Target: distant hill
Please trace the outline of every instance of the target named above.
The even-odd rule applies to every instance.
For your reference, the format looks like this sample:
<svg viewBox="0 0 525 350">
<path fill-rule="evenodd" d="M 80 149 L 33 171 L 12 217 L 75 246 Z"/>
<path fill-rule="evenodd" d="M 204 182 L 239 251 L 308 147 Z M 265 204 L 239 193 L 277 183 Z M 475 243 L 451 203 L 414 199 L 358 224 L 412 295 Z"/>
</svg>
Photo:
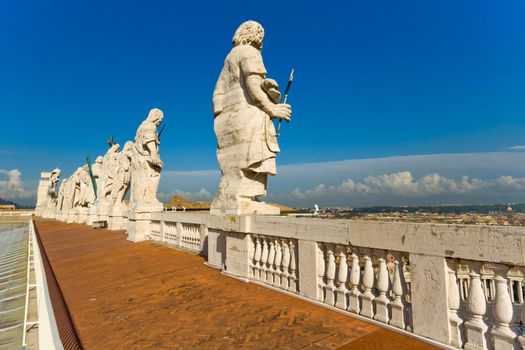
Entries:
<svg viewBox="0 0 525 350">
<path fill-rule="evenodd" d="M 20 205 L 17 203 L 9 200 L 5 200 L 1 198 L 0 199 L 0 205 L 16 205 L 14 206 L 18 209 L 32 209 L 35 207 Z"/>
</svg>

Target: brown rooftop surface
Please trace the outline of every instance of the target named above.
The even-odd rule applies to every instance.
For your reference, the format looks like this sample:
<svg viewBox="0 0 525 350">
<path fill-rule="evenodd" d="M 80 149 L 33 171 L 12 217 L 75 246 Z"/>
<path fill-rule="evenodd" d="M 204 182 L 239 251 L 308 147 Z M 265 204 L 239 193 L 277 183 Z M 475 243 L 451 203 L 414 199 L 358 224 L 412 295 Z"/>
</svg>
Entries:
<svg viewBox="0 0 525 350">
<path fill-rule="evenodd" d="M 434 347 L 406 336 L 314 305 L 254 284 L 246 283 L 224 276 L 217 270 L 204 266 L 204 258 L 151 242 L 129 243 L 123 231 L 96 230 L 84 225 L 66 224 L 55 221 L 39 220 L 37 225 L 43 244 L 85 349 L 347 349 L 388 349 L 392 350 L 435 349 Z"/>
</svg>

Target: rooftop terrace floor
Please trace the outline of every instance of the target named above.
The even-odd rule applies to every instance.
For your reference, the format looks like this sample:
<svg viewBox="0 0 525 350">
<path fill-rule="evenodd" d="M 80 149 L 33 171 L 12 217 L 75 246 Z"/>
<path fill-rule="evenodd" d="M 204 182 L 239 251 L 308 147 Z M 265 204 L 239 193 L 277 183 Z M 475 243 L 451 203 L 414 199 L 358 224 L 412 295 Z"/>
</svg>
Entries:
<svg viewBox="0 0 525 350">
<path fill-rule="evenodd" d="M 85 349 L 340 349 L 404 349 L 435 349 L 435 347 L 395 332 L 323 308 L 263 287 L 224 276 L 217 270 L 204 266 L 204 258 L 149 241 L 138 243 L 127 242 L 124 231 L 111 231 L 104 229 L 93 229 L 85 225 L 67 224 L 56 221 L 40 220 L 36 223 L 45 249 L 81 340 Z"/>
</svg>

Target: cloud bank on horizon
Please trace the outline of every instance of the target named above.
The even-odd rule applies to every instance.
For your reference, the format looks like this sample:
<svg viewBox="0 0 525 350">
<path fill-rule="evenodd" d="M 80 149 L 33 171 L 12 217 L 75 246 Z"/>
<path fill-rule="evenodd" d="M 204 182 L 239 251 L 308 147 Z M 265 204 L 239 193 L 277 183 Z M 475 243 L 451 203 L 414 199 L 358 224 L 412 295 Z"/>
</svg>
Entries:
<svg viewBox="0 0 525 350">
<path fill-rule="evenodd" d="M 479 153 L 402 156 L 367 159 L 356 159 L 330 162 L 295 164 L 278 166 L 278 176 L 269 179 L 269 193 L 265 200 L 296 207 L 311 207 L 316 203 L 323 206 L 349 206 L 353 207 L 379 205 L 431 205 L 454 204 L 483 204 L 525 201 L 525 152 L 486 152 Z M 159 197 L 163 200 L 168 200 L 173 195 L 179 195 L 189 199 L 203 201 L 212 200 L 221 176 L 218 170 L 204 170 L 202 171 L 165 171 L 162 175 Z"/>
<path fill-rule="evenodd" d="M 479 153 L 402 156 L 367 159 L 359 159 L 325 162 L 282 165 L 278 167 L 278 175 L 269 179 L 269 193 L 265 200 L 295 207 L 312 207 L 315 203 L 324 206 L 346 206 L 353 207 L 379 205 L 431 205 L 454 204 L 481 204 L 515 202 L 525 202 L 525 152 L 487 152 Z M 195 170 L 193 171 L 162 171 L 159 199 L 166 202 L 175 194 L 191 200 L 208 201 L 213 200 L 220 178 L 219 170 Z M 22 174 L 18 169 L 0 171 L 0 198 L 12 200 L 24 205 L 34 205 L 37 181 L 22 181 Z"/>
</svg>

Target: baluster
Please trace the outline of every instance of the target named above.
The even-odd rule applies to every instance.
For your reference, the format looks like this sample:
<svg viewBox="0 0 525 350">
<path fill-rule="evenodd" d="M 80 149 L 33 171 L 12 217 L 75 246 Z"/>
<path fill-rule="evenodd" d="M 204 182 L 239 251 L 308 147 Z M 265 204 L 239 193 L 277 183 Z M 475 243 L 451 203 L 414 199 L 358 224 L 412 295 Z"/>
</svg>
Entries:
<svg viewBox="0 0 525 350">
<path fill-rule="evenodd" d="M 268 260 L 269 251 L 268 246 L 267 240 L 265 237 L 261 237 L 262 241 L 262 251 L 259 270 L 259 280 L 261 281 L 265 281 L 266 279 L 267 269 L 267 265 L 266 264 Z"/>
<path fill-rule="evenodd" d="M 289 284 L 289 288 L 288 290 L 292 292 L 297 292 L 297 286 L 296 263 L 295 246 L 294 241 L 290 241 L 290 273 Z"/>
<path fill-rule="evenodd" d="M 348 305 L 347 300 L 347 296 L 348 290 L 346 286 L 347 279 L 348 273 L 348 267 L 347 258 L 345 252 L 346 248 L 344 246 L 340 248 L 338 254 L 339 265 L 337 277 L 338 287 L 335 292 L 336 296 L 336 302 L 335 306 L 342 309 L 346 310 Z"/>
<path fill-rule="evenodd" d="M 401 329 L 405 329 L 404 310 L 404 306 L 402 298 L 403 292 L 401 277 L 401 273 L 399 263 L 397 259 L 394 262 L 394 269 L 392 291 L 394 298 L 394 300 L 390 303 L 391 307 L 391 319 L 389 324 Z"/>
<path fill-rule="evenodd" d="M 458 311 L 460 307 L 460 294 L 458 285 L 458 281 L 454 270 L 448 267 L 448 298 L 449 314 L 450 330 L 451 334 L 450 339 L 450 345 L 461 348 L 463 344 L 462 340 L 461 329 L 460 327 L 463 321 L 458 315 Z"/>
<path fill-rule="evenodd" d="M 266 277 L 266 283 L 271 285 L 273 282 L 274 269 L 275 253 L 275 247 L 274 240 L 270 238 L 269 239 L 269 245 L 270 245 L 268 258 L 267 265 L 268 265 Z"/>
<path fill-rule="evenodd" d="M 281 277 L 281 285 L 280 287 L 285 290 L 288 290 L 289 286 L 289 278 L 290 254 L 290 250 L 288 242 L 287 242 L 284 238 L 282 242 L 283 248 L 282 270 Z"/>
<path fill-rule="evenodd" d="M 467 341 L 465 345 L 465 349 L 470 350 L 488 350 L 485 336 L 488 326 L 483 322 L 483 317 L 486 311 L 486 302 L 479 274 L 472 272 L 468 274 L 471 278 L 468 292 L 467 309 L 470 314 L 470 319 L 465 322 Z"/>
<path fill-rule="evenodd" d="M 361 294 L 358 287 L 360 283 L 360 275 L 361 273 L 359 263 L 359 258 L 354 252 L 352 255 L 352 265 L 351 269 L 350 282 L 352 287 L 349 296 L 349 303 L 348 310 L 352 312 L 359 313 L 360 311 L 360 306 L 359 297 Z"/>
<path fill-rule="evenodd" d="M 256 237 L 255 248 L 253 262 L 253 278 L 255 279 L 259 279 L 260 272 L 259 268 L 260 266 L 260 262 L 262 253 L 262 249 L 260 239 L 259 237 Z"/>
<path fill-rule="evenodd" d="M 386 262 L 384 258 L 379 258 L 379 269 L 377 281 L 377 289 L 379 292 L 379 296 L 375 300 L 375 305 L 376 307 L 374 319 L 388 324 L 389 318 L 388 305 L 390 301 L 386 294 L 389 288 L 389 279 L 387 267 Z"/>
<path fill-rule="evenodd" d="M 324 247 L 320 244 L 319 243 L 318 250 L 318 294 L 317 296 L 319 301 L 324 301 L 324 295 L 325 277 L 325 273 L 326 263 L 324 255 Z"/>
<path fill-rule="evenodd" d="M 334 282 L 336 271 L 336 266 L 334 253 L 332 245 L 327 245 L 327 257 L 328 259 L 326 273 L 327 284 L 325 286 L 325 297 L 324 302 L 329 305 L 334 306 L 334 296 L 335 286 Z"/>
<path fill-rule="evenodd" d="M 273 282 L 272 285 L 278 288 L 281 284 L 281 275 L 282 271 L 281 267 L 282 259 L 282 251 L 281 242 L 279 239 L 275 239 L 275 249 L 276 251 L 274 265 L 275 265 Z"/>
<path fill-rule="evenodd" d="M 521 306 L 521 310 L 520 319 L 521 317 L 520 324 L 520 330 L 521 334 L 518 337 L 518 341 L 520 346 L 522 350 L 525 350 L 525 304 L 522 304 Z"/>
<path fill-rule="evenodd" d="M 365 255 L 365 265 L 363 275 L 363 280 L 362 280 L 364 292 L 361 296 L 362 302 L 362 306 L 360 314 L 366 317 L 373 318 L 374 314 L 373 305 L 373 301 L 376 297 L 372 294 L 372 290 L 374 282 L 374 274 L 371 257 Z"/>
<path fill-rule="evenodd" d="M 500 350 L 514 350 L 514 341 L 517 335 L 510 329 L 509 324 L 512 320 L 513 311 L 513 307 L 506 279 L 501 276 L 497 276 L 494 278 L 495 286 L 495 298 L 493 306 L 493 315 L 496 322 L 491 331 L 491 333 L 495 349 Z"/>
</svg>

